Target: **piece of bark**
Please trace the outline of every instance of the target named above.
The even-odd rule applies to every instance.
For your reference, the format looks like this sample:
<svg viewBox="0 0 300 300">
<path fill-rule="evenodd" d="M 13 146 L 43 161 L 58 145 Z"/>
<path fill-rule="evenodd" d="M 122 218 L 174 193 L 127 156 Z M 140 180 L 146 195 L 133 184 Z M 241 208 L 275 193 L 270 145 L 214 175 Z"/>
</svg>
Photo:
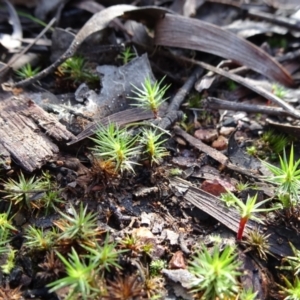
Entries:
<svg viewBox="0 0 300 300">
<path fill-rule="evenodd" d="M 1 158 L 5 157 L 9 153 L 14 161 L 27 171 L 31 172 L 39 168 L 49 160 L 59 151 L 58 146 L 48 137 L 50 136 L 59 141 L 66 141 L 76 138 L 69 131 L 52 116 L 50 115 L 28 98 L 22 95 L 16 96 L 11 96 L 7 93 L 7 98 L 0 102 L 0 142 Z"/>
</svg>

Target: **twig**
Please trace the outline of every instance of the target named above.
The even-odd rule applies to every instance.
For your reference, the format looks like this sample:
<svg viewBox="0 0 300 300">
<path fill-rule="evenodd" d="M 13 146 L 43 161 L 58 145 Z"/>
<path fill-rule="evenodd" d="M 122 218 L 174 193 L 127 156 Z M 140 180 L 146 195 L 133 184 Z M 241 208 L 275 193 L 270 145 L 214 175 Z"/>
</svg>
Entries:
<svg viewBox="0 0 300 300">
<path fill-rule="evenodd" d="M 32 42 L 33 43 L 28 44 L 20 53 L 12 58 L 4 67 L 0 69 L 0 76 L 3 76 L 3 72 L 4 74 L 16 60 L 17 60 L 25 53 L 34 45 L 35 45 L 38 40 L 44 35 L 55 22 L 56 20 L 54 17 L 49 23 L 37 36 Z"/>
<path fill-rule="evenodd" d="M 187 133 L 179 127 L 175 125 L 174 129 L 174 133 L 183 137 L 185 140 L 196 148 L 205 153 L 223 165 L 227 165 L 228 163 L 228 159 L 225 155 L 213 148 L 205 144 L 201 141 L 195 138 Z"/>
<path fill-rule="evenodd" d="M 283 115 L 290 115 L 290 113 L 284 110 L 280 107 L 273 107 L 262 105 L 256 105 L 234 102 L 225 100 L 213 97 L 209 97 L 202 102 L 204 108 L 209 109 L 224 109 L 234 111 L 243 111 L 253 113 L 260 113 L 270 115 L 282 116 Z M 200 110 L 202 109 L 193 108 L 191 110 Z"/>
<path fill-rule="evenodd" d="M 180 88 L 176 94 L 172 99 L 171 102 L 168 107 L 167 112 L 161 119 L 153 123 L 155 123 L 161 128 L 166 129 L 172 126 L 176 121 L 180 120 L 183 116 L 183 112 L 179 111 L 179 109 L 186 96 L 187 96 L 192 88 L 193 88 L 194 84 L 201 74 L 202 74 L 203 70 L 202 68 L 197 67 L 192 73 L 181 88 Z"/>
<path fill-rule="evenodd" d="M 198 65 L 210 71 L 214 72 L 218 74 L 226 77 L 244 86 L 260 95 L 269 100 L 275 103 L 279 106 L 286 110 L 290 115 L 298 119 L 300 118 L 300 112 L 290 105 L 281 99 L 270 92 L 266 90 L 261 87 L 253 85 L 253 82 L 249 81 L 246 79 L 242 77 L 223 70 L 215 67 L 206 63 L 180 56 L 177 56 L 178 59 Z"/>
<path fill-rule="evenodd" d="M 199 77 L 203 73 L 203 69 L 198 67 L 192 72 L 192 73 L 181 88 L 180 88 L 176 94 L 172 99 L 167 111 L 168 112 L 175 111 L 179 110 L 180 106 L 184 100 L 187 95 L 188 95 L 194 84 Z"/>
<path fill-rule="evenodd" d="M 299 31 L 300 29 L 300 25 L 298 20 L 297 19 L 289 18 L 284 17 L 268 13 L 252 9 L 248 11 L 248 15 L 251 17 L 259 18 L 263 20 L 269 21 L 271 23 L 286 27 L 290 29 L 296 30 Z"/>
</svg>

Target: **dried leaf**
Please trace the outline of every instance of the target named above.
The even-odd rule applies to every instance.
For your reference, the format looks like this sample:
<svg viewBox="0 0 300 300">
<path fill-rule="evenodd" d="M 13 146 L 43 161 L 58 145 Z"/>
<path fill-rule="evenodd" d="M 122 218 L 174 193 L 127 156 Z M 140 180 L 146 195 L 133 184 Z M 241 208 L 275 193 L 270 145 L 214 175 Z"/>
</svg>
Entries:
<svg viewBox="0 0 300 300">
<path fill-rule="evenodd" d="M 289 86 L 293 85 L 293 81 L 289 73 L 283 67 L 264 51 L 256 46 L 232 33 L 225 30 L 215 25 L 198 20 L 167 14 L 164 18 L 158 21 L 155 32 L 155 43 L 159 45 L 192 49 L 214 54 L 224 58 L 231 59 L 256 71 L 273 80 Z"/>
</svg>

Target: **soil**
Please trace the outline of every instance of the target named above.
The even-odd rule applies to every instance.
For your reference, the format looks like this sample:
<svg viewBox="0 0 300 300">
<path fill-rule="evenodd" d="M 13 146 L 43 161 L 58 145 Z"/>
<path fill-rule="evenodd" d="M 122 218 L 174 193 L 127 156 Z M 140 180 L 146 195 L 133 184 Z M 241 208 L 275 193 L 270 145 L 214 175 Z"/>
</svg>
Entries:
<svg viewBox="0 0 300 300">
<path fill-rule="evenodd" d="M 299 160 L 299 42 L 299 24 L 291 21 L 299 3 L 291 1 L 249 1 L 243 4 L 232 1 L 161 1 L 144 1 L 77 1 L 65 1 L 49 6 L 43 1 L 23 3 L 3 1 L 0 22 L 2 30 L 10 42 L 5 44 L 4 34 L 0 34 L 0 78 L 2 86 L 0 97 L 1 214 L 7 213 L 13 227 L 8 229 L 0 223 L 1 238 L 5 241 L 3 231 L 8 232 L 8 242 L 0 243 L 0 299 L 67 299 L 72 291 L 71 283 L 49 293 L 51 283 L 70 275 L 63 259 L 70 260 L 75 250 L 83 265 L 90 263 L 88 246 L 100 254 L 102 248 L 109 249 L 107 256 L 115 253 L 114 263 L 88 272 L 93 275 L 93 286 L 98 288 L 97 296 L 90 294 L 86 297 L 77 289 L 69 299 L 242 299 L 300 299 L 288 297 L 283 276 L 293 283 L 299 276 L 281 266 L 289 267 L 286 257 L 299 255 L 299 206 L 297 196 L 293 207 L 255 214 L 256 218 L 247 221 L 241 241 L 237 238 L 241 216 L 238 208 L 223 202 L 224 194 L 232 193 L 244 203 L 251 197 L 257 197 L 257 202 L 270 199 L 263 207 L 269 208 L 280 203 L 277 186 L 271 183 L 272 174 L 263 162 L 279 166 L 279 156 L 295 154 L 295 161 Z M 197 291 L 192 287 L 196 276 L 190 264 L 204 247 L 211 254 L 216 246 L 220 254 L 228 247 L 234 247 L 239 274 L 236 279 L 239 290 L 230 296 L 204 297 L 205 290 Z M 113 123 L 126 130 L 128 136 L 140 138 L 147 127 L 160 134 L 160 145 L 167 154 L 154 161 L 145 151 L 132 156 L 131 168 L 117 169 L 114 161 L 107 160 L 95 150 L 96 131 Z M 136 88 L 142 89 L 146 79 L 169 86 L 165 96 L 166 100 L 156 111 L 138 107 Z M 68 236 L 71 219 L 84 211 L 92 220 L 91 230 L 78 228 L 87 234 Z M 27 63 L 43 71 L 22 77 L 15 72 Z M 27 180 L 47 182 L 46 186 L 32 185 L 24 189 L 15 186 L 22 176 Z M 77 75 L 74 65 L 68 68 L 62 63 L 71 61 L 79 57 L 83 63 Z M 45 240 L 30 237 L 30 228 L 38 229 Z M 256 244 L 248 238 L 254 231 L 263 238 Z M 257 294 L 251 298 L 243 298 L 242 291 L 251 289 Z M 52 191 L 54 196 L 48 207 L 45 201 Z M 56 23 L 46 27 L 55 15 Z M 50 244 L 44 238 L 51 233 Z M 16 38 L 19 29 L 23 34 Z"/>
</svg>

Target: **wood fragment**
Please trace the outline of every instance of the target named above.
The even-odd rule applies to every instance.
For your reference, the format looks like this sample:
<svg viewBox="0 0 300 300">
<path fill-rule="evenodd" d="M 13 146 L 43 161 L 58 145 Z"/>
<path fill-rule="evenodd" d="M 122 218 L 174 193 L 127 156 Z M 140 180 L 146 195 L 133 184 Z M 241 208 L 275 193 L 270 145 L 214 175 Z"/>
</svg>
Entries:
<svg viewBox="0 0 300 300">
<path fill-rule="evenodd" d="M 14 161 L 27 171 L 31 172 L 39 168 L 54 156 L 59 150 L 58 146 L 48 137 L 50 136 L 58 141 L 66 141 L 76 138 L 69 131 L 52 116 L 50 115 L 32 101 L 24 96 L 20 95 L 18 96 L 9 96 L 0 102 L 0 141 L 1 159 L 6 156 L 5 161 L 8 161 L 7 154 L 8 152 Z"/>
<path fill-rule="evenodd" d="M 225 155 L 213 148 L 205 144 L 201 141 L 195 138 L 187 133 L 179 127 L 175 125 L 174 129 L 174 133 L 184 138 L 185 140 L 196 148 L 205 153 L 223 165 L 227 165 L 228 163 L 228 159 Z"/>
</svg>

